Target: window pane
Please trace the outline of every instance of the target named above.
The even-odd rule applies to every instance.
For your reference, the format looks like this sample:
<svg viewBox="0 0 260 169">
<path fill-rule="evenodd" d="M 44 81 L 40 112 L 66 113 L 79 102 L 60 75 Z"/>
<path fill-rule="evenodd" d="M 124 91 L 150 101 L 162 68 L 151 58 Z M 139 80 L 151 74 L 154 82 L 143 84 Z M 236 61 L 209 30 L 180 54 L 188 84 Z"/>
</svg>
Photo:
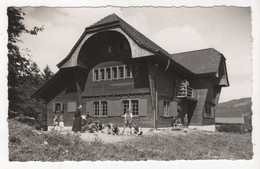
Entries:
<svg viewBox="0 0 260 169">
<path fill-rule="evenodd" d="M 138 114 L 139 110 L 139 107 L 138 100 L 132 100 L 131 103 L 132 107 L 132 111 L 133 115 L 138 115 L 139 113 Z"/>
<path fill-rule="evenodd" d="M 123 113 L 125 114 L 127 110 L 128 108 L 129 110 L 129 100 L 124 100 L 122 101 L 123 107 Z"/>
<path fill-rule="evenodd" d="M 124 78 L 124 66 L 120 66 L 119 68 L 118 66 L 119 72 L 119 78 Z"/>
<path fill-rule="evenodd" d="M 107 115 L 107 101 L 103 101 L 101 102 L 102 110 L 102 115 Z"/>
<path fill-rule="evenodd" d="M 113 79 L 117 79 L 118 78 L 117 75 L 117 67 L 113 67 L 112 69 L 113 75 Z"/>
<path fill-rule="evenodd" d="M 61 103 L 55 103 L 55 112 L 57 112 L 61 111 Z"/>
<path fill-rule="evenodd" d="M 106 68 L 106 79 L 109 80 L 111 79 L 111 68 Z"/>
<path fill-rule="evenodd" d="M 97 116 L 99 115 L 99 103 L 100 102 L 97 101 L 93 102 L 94 106 L 94 115 Z"/>
<path fill-rule="evenodd" d="M 126 65 L 125 68 L 126 78 L 130 78 L 131 76 L 131 66 L 130 65 Z"/>
<path fill-rule="evenodd" d="M 99 81 L 99 73 L 98 69 L 96 70 L 94 70 L 94 81 Z"/>
<path fill-rule="evenodd" d="M 105 69 L 100 69 L 100 78 L 101 80 L 105 80 Z"/>
</svg>

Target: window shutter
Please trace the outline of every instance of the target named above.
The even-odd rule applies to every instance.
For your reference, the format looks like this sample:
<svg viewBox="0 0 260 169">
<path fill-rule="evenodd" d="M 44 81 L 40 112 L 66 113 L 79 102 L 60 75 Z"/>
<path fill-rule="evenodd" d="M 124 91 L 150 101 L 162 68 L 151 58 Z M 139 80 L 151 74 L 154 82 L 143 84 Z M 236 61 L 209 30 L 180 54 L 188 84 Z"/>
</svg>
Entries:
<svg viewBox="0 0 260 169">
<path fill-rule="evenodd" d="M 121 100 L 117 100 L 113 101 L 108 101 L 108 116 L 122 116 L 123 112 Z"/>
<path fill-rule="evenodd" d="M 53 102 L 53 107 L 52 111 L 55 112 L 55 102 Z"/>
<path fill-rule="evenodd" d="M 86 104 L 86 112 L 89 112 L 89 115 L 92 116 L 93 116 L 93 105 L 92 101 L 87 101 Z"/>
<path fill-rule="evenodd" d="M 170 116 L 177 116 L 178 112 L 177 114 L 177 102 L 173 101 L 171 102 L 170 103 Z"/>
<path fill-rule="evenodd" d="M 61 113 L 63 110 L 63 103 L 61 101 L 60 106 L 61 106 L 60 109 Z"/>
<path fill-rule="evenodd" d="M 76 102 L 68 102 L 68 106 L 67 111 L 70 112 L 76 112 L 77 108 L 76 104 L 77 106 Z"/>
<path fill-rule="evenodd" d="M 164 116 L 164 112 L 163 103 L 164 100 L 159 100 L 158 103 L 158 112 L 159 116 Z"/>
<path fill-rule="evenodd" d="M 147 116 L 147 99 L 140 99 L 139 102 L 139 116 Z"/>
</svg>

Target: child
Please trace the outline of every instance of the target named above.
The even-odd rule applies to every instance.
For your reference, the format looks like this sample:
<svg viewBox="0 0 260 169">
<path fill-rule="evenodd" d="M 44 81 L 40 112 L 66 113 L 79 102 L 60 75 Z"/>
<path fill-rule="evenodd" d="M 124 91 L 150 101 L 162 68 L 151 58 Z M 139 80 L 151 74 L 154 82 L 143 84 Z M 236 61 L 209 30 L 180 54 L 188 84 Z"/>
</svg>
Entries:
<svg viewBox="0 0 260 169">
<path fill-rule="evenodd" d="M 179 118 L 177 118 L 176 123 L 176 130 L 180 130 L 184 127 L 183 126 L 181 122 L 181 119 Z"/>
<path fill-rule="evenodd" d="M 58 115 L 55 115 L 53 123 L 54 127 L 54 131 L 56 131 L 58 129 L 59 123 L 57 116 Z"/>
<path fill-rule="evenodd" d="M 59 121 L 59 125 L 61 132 L 64 128 L 64 121 L 63 116 L 61 116 Z"/>
<path fill-rule="evenodd" d="M 119 127 L 115 125 L 112 123 L 108 123 L 108 134 L 117 135 L 119 134 Z"/>
<path fill-rule="evenodd" d="M 136 125 L 134 125 L 134 134 L 137 136 L 144 134 L 143 133 L 141 128 Z"/>
<path fill-rule="evenodd" d="M 130 134 L 132 134 L 131 125 L 133 116 L 131 112 L 130 113 L 130 109 L 127 109 L 125 114 L 124 115 L 125 123 L 124 128 L 122 132 L 122 136 L 123 135 L 126 127 L 129 127 L 130 131 Z"/>
<path fill-rule="evenodd" d="M 189 124 L 188 120 L 188 116 L 189 115 L 185 114 L 184 121 L 184 127 L 187 128 L 188 128 L 188 122 Z"/>
<path fill-rule="evenodd" d="M 112 125 L 112 129 L 111 127 L 112 131 L 112 135 L 118 135 L 119 133 L 119 127 L 115 125 Z"/>
</svg>

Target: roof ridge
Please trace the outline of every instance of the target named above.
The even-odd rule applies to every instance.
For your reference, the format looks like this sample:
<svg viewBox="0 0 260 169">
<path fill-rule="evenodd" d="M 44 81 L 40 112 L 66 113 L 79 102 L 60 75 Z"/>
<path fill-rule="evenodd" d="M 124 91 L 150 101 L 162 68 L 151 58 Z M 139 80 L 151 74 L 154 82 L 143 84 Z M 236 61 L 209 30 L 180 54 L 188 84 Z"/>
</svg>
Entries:
<svg viewBox="0 0 260 169">
<path fill-rule="evenodd" d="M 169 55 L 182 54 L 194 52 L 197 52 L 207 50 L 213 50 L 220 54 L 221 54 L 219 51 L 214 48 L 210 47 L 212 48 L 207 48 L 194 50 L 182 52 L 172 53 Z"/>
</svg>

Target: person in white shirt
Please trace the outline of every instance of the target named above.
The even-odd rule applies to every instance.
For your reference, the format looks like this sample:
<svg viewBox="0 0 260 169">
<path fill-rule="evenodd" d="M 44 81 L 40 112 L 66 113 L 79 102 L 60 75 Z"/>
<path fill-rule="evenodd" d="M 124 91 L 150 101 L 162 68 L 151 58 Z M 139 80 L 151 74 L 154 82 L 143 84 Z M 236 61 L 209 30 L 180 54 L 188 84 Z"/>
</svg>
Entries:
<svg viewBox="0 0 260 169">
<path fill-rule="evenodd" d="M 123 135 L 126 127 L 129 127 L 130 131 L 130 134 L 132 134 L 132 132 L 131 125 L 133 116 L 130 110 L 131 109 L 127 109 L 126 113 L 124 115 L 125 123 L 124 128 L 122 132 L 122 136 Z"/>
</svg>

